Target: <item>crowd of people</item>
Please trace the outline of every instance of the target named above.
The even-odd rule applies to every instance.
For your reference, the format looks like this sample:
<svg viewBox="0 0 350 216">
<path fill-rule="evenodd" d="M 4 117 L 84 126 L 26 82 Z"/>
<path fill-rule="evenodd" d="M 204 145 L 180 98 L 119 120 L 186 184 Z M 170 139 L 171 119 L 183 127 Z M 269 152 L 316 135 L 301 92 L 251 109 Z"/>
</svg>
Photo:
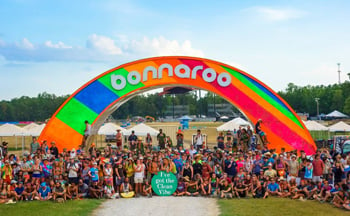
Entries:
<svg viewBox="0 0 350 216">
<path fill-rule="evenodd" d="M 7 143 L 3 142 L 1 147 L 0 198 L 0 203 L 11 203 L 19 201 L 44 200 L 64 201 L 69 199 L 102 198 L 111 198 L 150 197 L 154 195 L 151 184 L 152 177 L 160 171 L 164 171 L 174 174 L 178 180 L 178 184 L 173 196 L 200 196 L 224 198 L 257 198 L 265 199 L 272 196 L 277 197 L 303 200 L 315 200 L 321 202 L 328 202 L 337 207 L 350 210 L 350 154 L 344 155 L 335 153 L 328 149 L 318 149 L 315 155 L 308 156 L 302 151 L 285 152 L 285 150 L 268 149 L 266 144 L 260 147 L 254 144 L 254 135 L 249 127 L 218 134 L 216 147 L 209 149 L 199 129 L 190 148 L 184 148 L 184 134 L 178 130 L 175 143 L 161 130 L 154 142 L 151 136 L 139 137 L 132 133 L 123 147 L 119 130 L 116 136 L 116 143 L 110 144 L 103 148 L 96 148 L 94 143 L 87 150 L 81 149 L 64 149 L 61 153 L 57 148 L 54 141 L 49 144 L 45 141 L 39 144 L 34 136 L 29 151 L 20 156 L 7 153 Z"/>
</svg>

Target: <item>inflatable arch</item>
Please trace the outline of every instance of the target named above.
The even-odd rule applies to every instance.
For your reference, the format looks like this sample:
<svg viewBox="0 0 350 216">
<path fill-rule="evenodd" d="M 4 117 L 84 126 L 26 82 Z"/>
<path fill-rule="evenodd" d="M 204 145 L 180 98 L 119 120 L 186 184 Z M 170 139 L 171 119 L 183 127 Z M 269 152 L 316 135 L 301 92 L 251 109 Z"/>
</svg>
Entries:
<svg viewBox="0 0 350 216">
<path fill-rule="evenodd" d="M 214 93 L 224 98 L 238 108 L 252 123 L 256 123 L 259 118 L 263 120 L 262 128 L 267 134 L 270 143 L 268 148 L 275 148 L 279 150 L 283 147 L 288 151 L 293 149 L 304 150 L 308 154 L 313 154 L 316 149 L 313 139 L 303 123 L 287 103 L 272 90 L 254 77 L 234 67 L 216 61 L 200 58 L 176 56 L 159 57 L 144 59 L 125 64 L 105 72 L 87 83 L 70 96 L 53 115 L 40 136 L 39 140 L 55 141 L 59 149 L 67 148 L 68 149 L 77 148 L 82 142 L 85 126 L 83 121 L 88 120 L 92 125 L 92 134 L 96 134 L 99 128 L 107 117 L 133 96 L 152 89 L 169 86 L 188 86 L 206 90 Z"/>
</svg>

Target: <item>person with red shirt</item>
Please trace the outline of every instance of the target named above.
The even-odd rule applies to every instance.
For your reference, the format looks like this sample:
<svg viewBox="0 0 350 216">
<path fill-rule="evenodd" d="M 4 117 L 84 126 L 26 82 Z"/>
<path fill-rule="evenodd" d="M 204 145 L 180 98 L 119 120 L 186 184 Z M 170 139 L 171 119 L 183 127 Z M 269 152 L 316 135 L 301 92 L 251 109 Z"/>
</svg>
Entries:
<svg viewBox="0 0 350 216">
<path fill-rule="evenodd" d="M 313 182 L 320 182 L 322 181 L 321 177 L 323 174 L 324 166 L 325 166 L 323 162 L 320 158 L 320 156 L 321 155 L 317 154 L 316 153 L 315 158 L 312 163 L 313 167 L 313 179 L 312 177 Z"/>
</svg>

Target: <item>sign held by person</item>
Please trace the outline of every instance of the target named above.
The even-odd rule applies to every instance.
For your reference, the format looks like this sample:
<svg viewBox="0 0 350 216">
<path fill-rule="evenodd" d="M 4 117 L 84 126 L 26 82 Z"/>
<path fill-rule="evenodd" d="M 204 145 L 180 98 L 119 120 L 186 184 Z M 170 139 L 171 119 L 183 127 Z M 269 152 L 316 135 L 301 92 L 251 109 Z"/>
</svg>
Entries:
<svg viewBox="0 0 350 216">
<path fill-rule="evenodd" d="M 160 171 L 159 173 L 152 178 L 152 183 L 151 181 L 152 188 L 155 193 L 160 196 L 168 196 L 172 195 L 175 191 L 177 187 L 177 180 L 176 176 L 172 173 L 168 173 L 164 171 Z"/>
</svg>

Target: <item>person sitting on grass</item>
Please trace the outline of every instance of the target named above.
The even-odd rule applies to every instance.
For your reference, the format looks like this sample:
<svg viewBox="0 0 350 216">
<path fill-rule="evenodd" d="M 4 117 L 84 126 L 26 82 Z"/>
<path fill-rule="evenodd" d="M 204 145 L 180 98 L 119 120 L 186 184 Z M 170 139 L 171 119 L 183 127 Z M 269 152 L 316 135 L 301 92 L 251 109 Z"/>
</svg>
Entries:
<svg viewBox="0 0 350 216">
<path fill-rule="evenodd" d="M 85 198 L 89 197 L 88 196 L 89 190 L 89 186 L 85 183 L 84 183 L 83 179 L 79 179 L 78 188 L 78 196 L 80 199 Z"/>
<path fill-rule="evenodd" d="M 36 197 L 38 196 L 37 189 L 36 191 L 35 187 L 32 186 L 31 182 L 27 182 L 27 183 L 23 192 L 24 199 L 27 200 L 32 200 Z"/>
<path fill-rule="evenodd" d="M 223 183 L 223 187 L 221 191 L 221 194 L 220 198 L 232 198 L 232 185 L 227 182 L 229 181 L 225 180 Z"/>
<path fill-rule="evenodd" d="M 66 191 L 59 182 L 56 182 L 55 187 L 52 189 L 53 193 L 53 200 L 55 201 L 59 198 L 63 198 L 65 202 L 67 198 L 66 197 Z"/>
<path fill-rule="evenodd" d="M 321 190 L 319 194 L 317 195 L 315 195 L 317 199 L 321 202 L 325 202 L 326 201 L 332 196 L 330 190 L 331 192 L 332 186 L 330 185 L 329 184 L 327 180 L 324 180 L 324 185 L 323 185 Z"/>
<path fill-rule="evenodd" d="M 50 200 L 52 198 L 51 189 L 50 187 L 46 185 L 46 182 L 42 182 L 40 185 L 40 187 L 38 191 L 38 195 L 37 200 L 43 201 Z"/>
<path fill-rule="evenodd" d="M 304 191 L 306 195 L 306 199 L 313 199 L 313 197 L 316 193 L 317 195 L 317 187 L 315 183 L 310 180 L 307 180 L 307 185 L 308 186 L 304 187 L 303 191 Z"/>
<path fill-rule="evenodd" d="M 255 174 L 253 174 L 252 181 L 252 187 L 251 185 L 252 190 L 252 194 L 253 198 L 262 198 L 264 196 L 265 192 L 265 191 L 264 187 L 263 187 Z"/>
<path fill-rule="evenodd" d="M 151 198 L 152 196 L 152 189 L 151 182 L 146 180 L 144 186 L 143 184 L 142 192 L 143 190 L 143 195 L 148 197 Z"/>
<path fill-rule="evenodd" d="M 17 188 L 16 186 L 14 190 L 15 192 L 15 197 L 16 201 L 21 200 L 25 199 L 24 198 L 24 194 L 23 196 L 24 189 L 23 182 L 19 182 L 17 186 Z"/>
<path fill-rule="evenodd" d="M 105 198 L 110 199 L 115 199 L 117 194 L 115 192 L 114 188 L 112 184 L 112 181 L 107 181 L 105 186 L 104 187 L 104 192 Z"/>
<path fill-rule="evenodd" d="M 212 193 L 211 184 L 209 184 L 208 178 L 206 178 L 203 180 L 203 184 L 201 184 L 201 192 L 202 196 L 210 196 Z"/>
<path fill-rule="evenodd" d="M 280 187 L 278 183 L 277 184 L 275 178 L 271 178 L 271 182 L 267 185 L 267 190 L 263 198 L 264 199 L 268 197 L 269 196 L 279 196 L 281 195 L 280 191 Z"/>
<path fill-rule="evenodd" d="M 290 196 L 291 195 L 290 186 L 288 183 L 289 182 L 286 182 L 284 178 L 281 176 L 279 179 L 280 184 L 278 185 L 280 185 L 281 193 L 280 197 L 285 198 Z"/>
<path fill-rule="evenodd" d="M 248 187 L 245 185 L 244 185 L 242 181 L 239 181 L 237 185 L 236 185 L 234 189 L 234 193 L 237 198 L 241 198 L 241 197 L 243 198 L 247 196 L 248 192 Z"/>
<path fill-rule="evenodd" d="M 345 203 L 346 203 L 347 199 L 347 198 L 343 190 L 341 190 L 336 194 L 335 194 L 333 199 L 331 203 L 336 207 L 341 208 L 342 208 Z"/>
<path fill-rule="evenodd" d="M 120 193 L 121 197 L 126 198 L 130 198 L 135 196 L 135 194 L 131 185 L 129 182 L 129 178 L 127 177 L 126 177 L 120 187 Z"/>
<path fill-rule="evenodd" d="M 186 177 L 182 178 L 184 177 L 180 177 L 178 183 L 176 190 L 174 193 L 174 196 L 182 196 L 186 194 L 186 182 L 185 184 L 184 180 L 188 182 L 189 181 L 189 177 L 187 175 Z"/>
<path fill-rule="evenodd" d="M 103 190 L 101 186 L 99 185 L 97 181 L 93 181 L 90 187 L 89 188 L 89 194 L 91 198 L 95 198 L 99 199 L 103 197 Z"/>
<path fill-rule="evenodd" d="M 79 199 L 78 193 L 79 195 L 78 187 L 79 186 L 74 183 L 76 182 L 72 182 L 70 185 L 68 185 L 66 193 L 67 191 L 67 197 L 70 199 Z"/>
<path fill-rule="evenodd" d="M 0 186 L 0 204 L 2 203 L 6 203 L 10 201 L 11 200 L 13 200 L 8 197 L 8 187 L 7 182 L 4 181 Z"/>
<path fill-rule="evenodd" d="M 186 190 L 186 195 L 191 196 L 197 196 L 199 194 L 198 189 L 198 181 L 194 180 L 196 179 L 191 179 L 188 183 L 187 181 Z"/>
</svg>

